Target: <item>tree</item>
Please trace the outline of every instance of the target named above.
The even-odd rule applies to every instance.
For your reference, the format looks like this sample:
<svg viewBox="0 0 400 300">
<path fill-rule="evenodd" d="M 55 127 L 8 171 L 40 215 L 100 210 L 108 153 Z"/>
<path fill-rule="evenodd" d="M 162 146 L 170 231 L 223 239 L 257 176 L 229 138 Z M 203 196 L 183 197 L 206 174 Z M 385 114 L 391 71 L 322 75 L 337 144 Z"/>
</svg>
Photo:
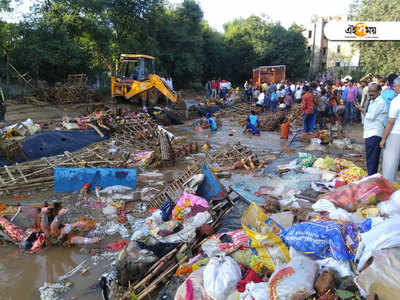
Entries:
<svg viewBox="0 0 400 300">
<path fill-rule="evenodd" d="M 361 41 L 353 44 L 360 50 L 362 67 L 365 72 L 387 76 L 391 73 L 398 73 L 400 68 L 400 41 Z M 364 0 L 362 1 L 355 1 L 352 7 L 351 19 L 356 20 L 381 21 L 400 21 L 400 0 Z"/>
</svg>

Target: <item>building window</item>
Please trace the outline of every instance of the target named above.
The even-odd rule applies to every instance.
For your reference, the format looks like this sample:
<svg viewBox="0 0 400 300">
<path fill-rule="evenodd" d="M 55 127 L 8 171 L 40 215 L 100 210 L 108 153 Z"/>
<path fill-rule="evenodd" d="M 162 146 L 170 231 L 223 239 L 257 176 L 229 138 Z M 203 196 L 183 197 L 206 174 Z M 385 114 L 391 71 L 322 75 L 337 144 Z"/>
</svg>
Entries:
<svg viewBox="0 0 400 300">
<path fill-rule="evenodd" d="M 335 63 L 335 67 L 340 67 L 340 61 L 336 61 Z"/>
<path fill-rule="evenodd" d="M 311 38 L 312 36 L 312 32 L 310 29 L 308 32 L 308 38 Z"/>
<path fill-rule="evenodd" d="M 341 49 L 341 45 L 337 45 L 337 53 L 340 53 Z"/>
<path fill-rule="evenodd" d="M 325 47 L 323 47 L 322 51 L 323 49 L 322 54 L 325 55 L 326 55 L 327 48 Z"/>
</svg>

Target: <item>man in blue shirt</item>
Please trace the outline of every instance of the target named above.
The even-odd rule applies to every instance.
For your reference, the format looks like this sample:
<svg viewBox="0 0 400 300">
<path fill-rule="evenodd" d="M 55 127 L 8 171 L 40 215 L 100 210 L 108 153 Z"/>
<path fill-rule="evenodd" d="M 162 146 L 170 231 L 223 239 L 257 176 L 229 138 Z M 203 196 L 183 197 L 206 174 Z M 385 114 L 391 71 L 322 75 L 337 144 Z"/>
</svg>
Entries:
<svg viewBox="0 0 400 300">
<path fill-rule="evenodd" d="M 213 118 L 209 112 L 206 113 L 207 123 L 210 124 L 210 130 L 212 131 L 216 131 L 217 129 L 217 125 L 215 119 Z"/>
<path fill-rule="evenodd" d="M 380 96 L 385 100 L 387 108 L 387 112 L 391 111 L 390 110 L 390 106 L 391 102 L 397 95 L 394 91 L 393 86 L 393 82 L 397 77 L 397 75 L 395 74 L 391 74 L 388 76 L 389 88 L 385 89 L 382 91 Z M 388 120 L 388 114 L 385 121 L 385 126 Z"/>
<path fill-rule="evenodd" d="M 260 136 L 260 132 L 258 128 L 258 122 L 259 122 L 255 112 L 253 111 L 251 111 L 251 113 L 248 117 L 247 119 L 248 123 L 245 130 L 251 131 L 250 132 L 254 135 Z"/>
</svg>

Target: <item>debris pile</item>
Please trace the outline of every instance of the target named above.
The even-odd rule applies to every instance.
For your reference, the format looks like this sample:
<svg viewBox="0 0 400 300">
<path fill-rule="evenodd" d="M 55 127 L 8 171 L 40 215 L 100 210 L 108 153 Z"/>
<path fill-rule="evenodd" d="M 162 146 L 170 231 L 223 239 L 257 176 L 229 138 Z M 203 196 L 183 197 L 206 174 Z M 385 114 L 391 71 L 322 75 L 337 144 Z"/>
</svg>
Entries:
<svg viewBox="0 0 400 300">
<path fill-rule="evenodd" d="M 87 85 L 88 78 L 87 78 L 86 74 L 69 74 L 66 83 L 58 83 L 53 87 L 49 86 L 46 81 L 39 81 L 37 85 L 32 90 L 32 95 L 25 99 L 36 104 L 43 104 L 50 103 L 59 105 L 60 104 L 85 103 L 94 102 L 97 100 L 96 90 L 88 88 Z"/>
</svg>

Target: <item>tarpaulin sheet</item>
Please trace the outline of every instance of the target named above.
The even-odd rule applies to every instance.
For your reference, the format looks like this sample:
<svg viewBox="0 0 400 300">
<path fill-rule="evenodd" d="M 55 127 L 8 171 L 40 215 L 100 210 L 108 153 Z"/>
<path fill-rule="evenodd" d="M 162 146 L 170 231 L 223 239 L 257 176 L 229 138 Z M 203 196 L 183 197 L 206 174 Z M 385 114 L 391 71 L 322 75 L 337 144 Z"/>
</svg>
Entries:
<svg viewBox="0 0 400 300">
<path fill-rule="evenodd" d="M 198 195 L 206 199 L 206 200 L 210 200 L 212 198 L 216 200 L 218 199 L 222 199 L 226 196 L 219 182 L 214 176 L 212 172 L 207 168 L 206 164 L 202 164 L 203 173 L 205 177 L 203 182 L 198 189 L 196 193 Z"/>
<path fill-rule="evenodd" d="M 264 198 L 257 196 L 256 197 L 257 188 L 251 185 L 245 184 L 237 184 L 232 186 L 231 185 L 232 190 L 236 193 L 242 198 L 249 203 L 253 203 L 253 202 L 261 206 L 264 204 L 265 200 Z"/>
<path fill-rule="evenodd" d="M 54 170 L 54 192 L 66 192 L 79 191 L 85 183 L 90 183 L 93 190 L 97 185 L 103 188 L 111 186 L 121 185 L 133 188 L 136 188 L 136 182 L 137 174 L 136 169 L 124 169 L 102 168 L 68 168 L 56 167 Z"/>
<path fill-rule="evenodd" d="M 33 160 L 51 156 L 63 154 L 66 151 L 73 152 L 85 147 L 90 144 L 110 138 L 106 134 L 103 139 L 95 130 L 91 129 L 89 130 L 54 131 L 42 131 L 34 135 L 28 137 L 23 140 L 22 145 L 23 151 L 29 160 Z"/>
</svg>

